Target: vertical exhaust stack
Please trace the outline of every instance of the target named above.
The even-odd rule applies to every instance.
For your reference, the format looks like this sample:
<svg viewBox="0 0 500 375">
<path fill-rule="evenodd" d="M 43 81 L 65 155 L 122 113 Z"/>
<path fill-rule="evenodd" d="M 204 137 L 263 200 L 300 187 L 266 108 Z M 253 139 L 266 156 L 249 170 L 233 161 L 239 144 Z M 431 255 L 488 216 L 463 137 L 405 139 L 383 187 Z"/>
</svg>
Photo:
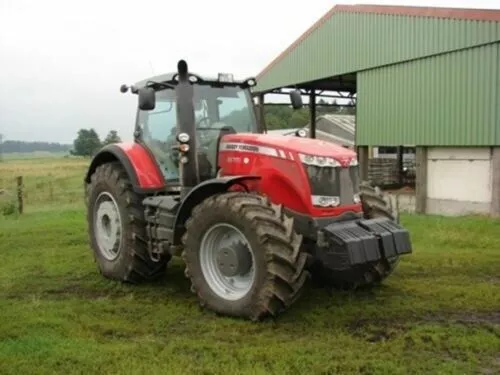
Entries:
<svg viewBox="0 0 500 375">
<path fill-rule="evenodd" d="M 197 153 L 197 147 L 194 102 L 194 88 L 189 80 L 188 67 L 186 61 L 180 60 L 177 65 L 178 75 L 178 83 L 175 90 L 176 94 L 177 118 L 177 134 L 186 133 L 189 137 L 189 148 L 180 159 L 180 168 L 181 199 L 193 188 L 199 184 L 199 171 Z"/>
</svg>

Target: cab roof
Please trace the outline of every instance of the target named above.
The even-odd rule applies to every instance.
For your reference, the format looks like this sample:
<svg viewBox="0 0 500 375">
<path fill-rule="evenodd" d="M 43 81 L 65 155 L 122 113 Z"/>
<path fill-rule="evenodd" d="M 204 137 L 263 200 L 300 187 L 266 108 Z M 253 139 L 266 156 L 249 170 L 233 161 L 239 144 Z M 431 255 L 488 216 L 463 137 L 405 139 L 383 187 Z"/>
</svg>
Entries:
<svg viewBox="0 0 500 375">
<path fill-rule="evenodd" d="M 152 81 L 166 83 L 170 82 L 174 84 L 176 77 L 179 74 L 176 72 L 169 72 L 163 74 L 152 76 L 137 82 L 133 85 L 137 88 L 141 88 L 145 86 L 148 81 Z M 204 81 L 211 82 L 218 82 L 225 83 L 231 85 L 240 85 L 247 81 L 251 79 L 255 81 L 257 80 L 253 77 L 249 77 L 242 80 L 234 79 L 230 82 L 224 81 L 220 81 L 218 77 L 202 76 L 198 74 L 193 72 L 189 72 L 188 74 Z"/>
</svg>

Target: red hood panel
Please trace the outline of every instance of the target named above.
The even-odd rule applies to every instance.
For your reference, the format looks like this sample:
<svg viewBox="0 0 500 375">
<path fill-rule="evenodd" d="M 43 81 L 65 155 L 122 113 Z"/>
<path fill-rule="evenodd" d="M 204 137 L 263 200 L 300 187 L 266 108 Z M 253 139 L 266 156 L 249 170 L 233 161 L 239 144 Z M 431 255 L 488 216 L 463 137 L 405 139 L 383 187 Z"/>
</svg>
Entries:
<svg viewBox="0 0 500 375">
<path fill-rule="evenodd" d="M 307 138 L 303 138 L 295 136 L 271 135 L 267 134 L 259 134 L 241 133 L 239 134 L 231 134 L 223 136 L 223 142 L 245 143 L 250 144 L 265 146 L 275 147 L 282 150 L 296 152 L 318 156 L 341 158 L 352 158 L 358 155 L 352 150 L 331 143 L 316 139 Z"/>
</svg>

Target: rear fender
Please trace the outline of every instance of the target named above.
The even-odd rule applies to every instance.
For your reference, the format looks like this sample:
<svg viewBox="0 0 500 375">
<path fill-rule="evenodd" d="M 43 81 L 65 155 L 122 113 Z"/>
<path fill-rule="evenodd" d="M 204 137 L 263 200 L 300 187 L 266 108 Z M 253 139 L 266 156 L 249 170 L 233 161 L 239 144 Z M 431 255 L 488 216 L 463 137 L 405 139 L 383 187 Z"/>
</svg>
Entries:
<svg viewBox="0 0 500 375">
<path fill-rule="evenodd" d="M 180 244 L 182 235 L 184 234 L 186 221 L 189 217 L 194 207 L 210 196 L 228 191 L 235 185 L 246 186 L 245 182 L 256 181 L 260 179 L 260 176 L 248 175 L 242 175 L 238 176 L 230 176 L 220 177 L 204 181 L 189 192 L 182 202 L 176 216 L 175 222 L 174 245 Z"/>
<path fill-rule="evenodd" d="M 115 143 L 103 147 L 94 157 L 90 165 L 84 180 L 86 183 L 90 183 L 91 176 L 100 165 L 111 162 L 119 162 L 125 169 L 131 182 L 134 192 L 141 194 L 149 194 L 159 192 L 165 189 L 165 180 L 152 155 L 144 146 L 138 143 Z"/>
</svg>

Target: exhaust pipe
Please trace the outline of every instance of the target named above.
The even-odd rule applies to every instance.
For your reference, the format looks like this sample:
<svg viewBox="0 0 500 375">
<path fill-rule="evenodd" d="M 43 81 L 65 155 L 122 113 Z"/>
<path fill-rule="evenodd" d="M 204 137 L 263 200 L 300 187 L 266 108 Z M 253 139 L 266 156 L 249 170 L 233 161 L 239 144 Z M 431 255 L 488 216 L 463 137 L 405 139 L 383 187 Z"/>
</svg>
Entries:
<svg viewBox="0 0 500 375">
<path fill-rule="evenodd" d="M 181 60 L 177 63 L 178 83 L 175 88 L 177 116 L 177 135 L 183 133 L 188 135 L 189 139 L 187 143 L 189 146 L 188 150 L 182 153 L 179 166 L 181 189 L 181 199 L 191 191 L 200 182 L 197 152 L 197 146 L 195 120 L 194 97 L 194 89 L 189 79 L 187 61 Z"/>
</svg>

